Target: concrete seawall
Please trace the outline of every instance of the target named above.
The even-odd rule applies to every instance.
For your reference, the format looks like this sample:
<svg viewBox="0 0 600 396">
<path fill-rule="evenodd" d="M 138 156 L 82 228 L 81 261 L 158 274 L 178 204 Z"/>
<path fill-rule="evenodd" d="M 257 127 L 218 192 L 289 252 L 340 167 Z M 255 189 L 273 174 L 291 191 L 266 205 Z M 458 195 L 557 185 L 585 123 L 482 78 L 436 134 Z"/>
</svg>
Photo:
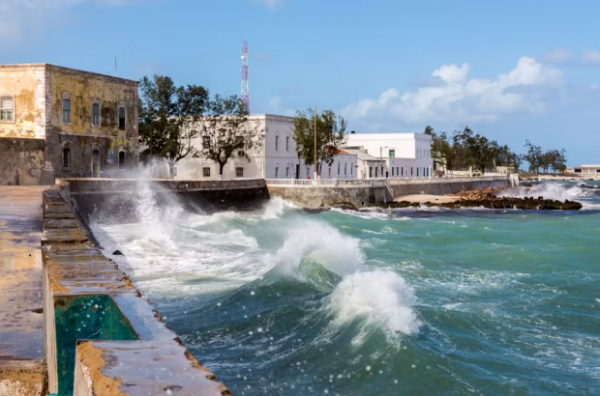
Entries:
<svg viewBox="0 0 600 396">
<path fill-rule="evenodd" d="M 482 180 L 478 179 L 472 180 L 465 178 L 463 180 L 431 179 L 431 181 L 408 182 L 404 183 L 400 180 L 396 181 L 392 180 L 384 186 L 342 186 L 319 186 L 268 184 L 268 190 L 270 197 L 281 197 L 301 207 L 310 208 L 324 207 L 344 203 L 350 203 L 359 208 L 374 204 L 390 202 L 397 197 L 415 194 L 426 194 L 439 195 L 450 194 L 489 187 L 510 187 L 514 181 L 509 178 Z"/>
<path fill-rule="evenodd" d="M 131 283 L 128 276 L 124 273 L 91 242 L 72 209 L 57 190 L 44 191 L 42 253 L 44 265 L 43 280 L 43 301 L 46 361 L 48 368 L 48 386 L 51 393 L 80 396 L 127 395 L 135 396 L 160 394 L 225 396 L 230 394 L 224 385 L 216 381 L 214 374 L 203 367 L 180 342 L 178 337 L 163 322 L 159 314 Z"/>
<path fill-rule="evenodd" d="M 118 223 L 136 221 L 138 215 L 136 209 L 142 199 L 151 200 L 159 206 L 176 204 L 192 212 L 210 213 L 228 210 L 244 211 L 257 209 L 269 201 L 269 194 L 264 180 L 192 181 L 119 179 L 60 179 L 57 183 L 60 187 L 62 196 L 74 205 L 84 221 L 88 221 L 90 215 L 94 214 L 102 216 L 103 222 L 113 222 Z"/>
</svg>

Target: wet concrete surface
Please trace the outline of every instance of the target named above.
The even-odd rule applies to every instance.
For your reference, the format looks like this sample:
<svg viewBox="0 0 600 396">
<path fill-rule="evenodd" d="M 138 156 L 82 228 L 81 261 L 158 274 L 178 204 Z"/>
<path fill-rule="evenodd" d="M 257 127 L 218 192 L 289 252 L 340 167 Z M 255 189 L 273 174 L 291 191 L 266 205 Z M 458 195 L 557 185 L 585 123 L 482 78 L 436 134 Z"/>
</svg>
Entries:
<svg viewBox="0 0 600 396">
<path fill-rule="evenodd" d="M 23 187 L 1 186 L 0 191 L 0 384 L 7 389 L 11 389 L 15 383 L 20 383 L 19 394 L 38 394 L 42 392 L 45 380 L 44 347 L 44 329 L 42 279 L 43 267 L 41 253 L 42 221 L 42 191 L 48 187 Z"/>
<path fill-rule="evenodd" d="M 43 314 L 39 311 L 42 307 L 42 264 L 40 243 L 42 227 L 42 192 L 46 187 L 0 187 L 0 366 L 2 360 L 15 359 L 43 359 L 44 352 L 43 333 Z"/>
</svg>

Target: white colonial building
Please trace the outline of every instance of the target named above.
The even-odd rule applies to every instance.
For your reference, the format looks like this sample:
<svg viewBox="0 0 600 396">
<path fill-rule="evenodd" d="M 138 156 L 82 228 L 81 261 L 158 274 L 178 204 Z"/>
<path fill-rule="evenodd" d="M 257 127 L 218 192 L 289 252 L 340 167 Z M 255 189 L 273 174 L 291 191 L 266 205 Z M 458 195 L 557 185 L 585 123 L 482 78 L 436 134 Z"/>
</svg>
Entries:
<svg viewBox="0 0 600 396">
<path fill-rule="evenodd" d="M 431 177 L 432 161 L 429 154 L 432 139 L 427 135 L 414 133 L 387 133 L 385 134 L 349 134 L 346 145 L 335 156 L 332 165 L 325 164 L 321 170 L 320 179 L 356 179 L 418 177 Z M 314 179 L 314 167 L 306 165 L 298 156 L 296 149 L 296 143 L 293 137 L 294 117 L 263 114 L 249 116 L 248 126 L 264 132 L 264 141 L 248 153 L 250 161 L 243 157 L 236 156 L 228 161 L 223 170 L 222 179 L 253 178 L 277 179 L 281 178 Z M 221 179 L 218 163 L 200 158 L 185 158 L 177 163 L 177 179 Z M 199 149 L 203 148 L 201 135 L 193 143 Z"/>
<path fill-rule="evenodd" d="M 357 134 L 349 134 L 344 151 L 357 154 L 359 159 L 359 179 L 384 178 L 427 178 L 432 177 L 433 163 L 431 156 L 431 136 L 419 133 L 401 133 Z"/>
</svg>

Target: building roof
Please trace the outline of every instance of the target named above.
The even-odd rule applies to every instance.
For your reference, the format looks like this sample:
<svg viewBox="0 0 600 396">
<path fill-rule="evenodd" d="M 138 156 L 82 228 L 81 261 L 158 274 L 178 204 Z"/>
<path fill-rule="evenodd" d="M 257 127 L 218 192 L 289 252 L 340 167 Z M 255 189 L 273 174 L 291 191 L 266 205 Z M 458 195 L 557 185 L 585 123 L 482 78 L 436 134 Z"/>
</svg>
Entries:
<svg viewBox="0 0 600 396">
<path fill-rule="evenodd" d="M 600 165 L 582 165 L 579 167 L 584 168 L 600 168 Z"/>
<path fill-rule="evenodd" d="M 382 159 L 372 156 L 357 148 L 347 148 L 347 147 L 343 149 L 345 153 L 353 155 L 357 155 L 358 159 L 364 161 L 381 161 Z"/>
<path fill-rule="evenodd" d="M 40 63 L 38 64 L 22 64 L 4 65 L 0 65 L 0 71 L 9 71 L 23 69 L 52 69 L 69 73 L 84 74 L 92 76 L 99 78 L 106 79 L 117 80 L 124 83 L 137 86 L 139 82 L 134 80 L 92 72 L 76 69 L 44 63 Z"/>
<path fill-rule="evenodd" d="M 385 133 L 360 133 L 348 134 L 348 139 L 356 141 L 373 140 L 409 140 L 413 139 L 418 140 L 431 140 L 431 136 L 423 133 L 411 132 L 387 132 Z"/>
</svg>

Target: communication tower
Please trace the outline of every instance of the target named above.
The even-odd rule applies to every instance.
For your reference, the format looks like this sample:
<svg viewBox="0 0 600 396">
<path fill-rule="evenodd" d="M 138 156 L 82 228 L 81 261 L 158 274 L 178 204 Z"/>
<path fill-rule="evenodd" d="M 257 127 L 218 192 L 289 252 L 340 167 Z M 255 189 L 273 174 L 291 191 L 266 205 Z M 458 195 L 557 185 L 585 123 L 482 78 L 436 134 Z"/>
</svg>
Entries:
<svg viewBox="0 0 600 396">
<path fill-rule="evenodd" d="M 241 86 L 241 99 L 250 113 L 249 100 L 249 94 L 248 71 L 248 45 L 247 41 L 242 42 L 241 56 L 242 64 L 241 73 L 242 77 Z"/>
</svg>

